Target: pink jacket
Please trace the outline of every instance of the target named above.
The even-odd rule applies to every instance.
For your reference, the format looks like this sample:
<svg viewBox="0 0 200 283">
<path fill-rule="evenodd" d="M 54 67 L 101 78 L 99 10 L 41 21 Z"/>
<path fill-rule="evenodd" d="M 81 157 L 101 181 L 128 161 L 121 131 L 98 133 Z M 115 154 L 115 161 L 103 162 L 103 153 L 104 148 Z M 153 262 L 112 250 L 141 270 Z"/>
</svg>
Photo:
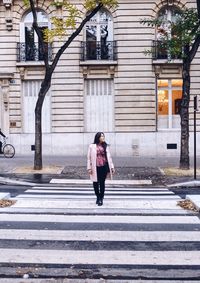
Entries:
<svg viewBox="0 0 200 283">
<path fill-rule="evenodd" d="M 92 170 L 92 174 L 90 176 L 90 180 L 91 178 L 92 182 L 97 182 L 97 177 L 96 162 L 97 152 L 96 148 L 96 144 L 90 144 L 88 149 L 87 162 L 87 170 L 91 169 Z M 108 145 L 106 149 L 108 164 L 110 169 L 110 173 L 109 173 L 111 180 L 112 178 L 112 174 L 111 169 L 114 169 L 114 164 L 113 164 L 110 152 Z"/>
</svg>

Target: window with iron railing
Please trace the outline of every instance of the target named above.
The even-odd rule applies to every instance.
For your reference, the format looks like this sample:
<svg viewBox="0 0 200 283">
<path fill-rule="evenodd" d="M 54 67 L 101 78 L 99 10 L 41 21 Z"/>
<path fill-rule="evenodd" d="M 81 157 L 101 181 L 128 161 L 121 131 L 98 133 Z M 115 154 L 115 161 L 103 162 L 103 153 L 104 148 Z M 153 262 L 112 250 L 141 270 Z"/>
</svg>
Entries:
<svg viewBox="0 0 200 283">
<path fill-rule="evenodd" d="M 155 35 L 156 39 L 152 43 L 152 48 L 153 58 L 154 60 L 161 59 L 165 59 L 169 60 L 174 59 L 181 59 L 181 54 L 177 56 L 174 56 L 170 50 L 171 49 L 172 50 L 170 46 L 167 46 L 168 43 L 167 43 L 166 39 L 169 39 L 169 43 L 173 37 L 176 37 L 176 32 L 173 27 L 176 23 L 179 18 L 181 13 L 180 9 L 173 5 L 167 5 L 163 7 L 162 7 L 158 13 L 158 15 L 157 19 L 160 25 L 156 26 L 156 31 Z"/>
<path fill-rule="evenodd" d="M 43 50 L 41 46 L 42 45 L 34 44 L 35 43 L 31 44 L 31 45 L 26 42 L 19 42 L 21 43 L 17 43 L 17 62 L 36 61 L 42 61 L 44 58 L 44 52 L 47 52 L 49 61 L 53 60 L 52 59 L 52 46 L 49 44 L 45 44 L 45 49 Z"/>
<path fill-rule="evenodd" d="M 116 60 L 116 43 L 113 39 L 113 19 L 111 14 L 105 9 L 101 9 L 97 14 L 90 19 L 87 23 L 84 30 L 84 40 L 81 44 L 81 61 L 90 60 Z"/>
<path fill-rule="evenodd" d="M 81 45 L 81 61 L 92 60 L 109 60 L 113 61 L 117 59 L 116 44 L 116 42 L 114 41 L 107 41 L 106 43 L 97 41 L 90 41 L 86 42 L 82 42 Z"/>
<path fill-rule="evenodd" d="M 42 46 L 41 42 L 38 37 L 32 25 L 33 21 L 33 17 L 31 12 L 28 12 L 23 18 L 21 23 L 20 24 L 20 41 L 17 45 L 17 60 L 18 62 L 25 61 L 40 61 L 44 59 L 44 55 L 48 53 L 48 57 L 50 61 L 51 59 L 52 54 L 51 49 L 51 45 L 47 43 L 44 43 L 44 49 Z M 44 37 L 44 33 L 47 28 L 51 28 L 49 26 L 49 21 L 47 16 L 45 12 L 43 11 L 38 10 L 37 12 L 38 24 L 40 30 L 43 37 Z"/>
<path fill-rule="evenodd" d="M 152 43 L 152 56 L 153 60 L 165 59 L 169 60 L 180 59 L 182 58 L 182 54 L 177 55 L 179 56 L 175 56 L 171 54 L 170 55 L 170 50 L 165 46 L 163 45 L 162 41 L 154 40 Z"/>
</svg>

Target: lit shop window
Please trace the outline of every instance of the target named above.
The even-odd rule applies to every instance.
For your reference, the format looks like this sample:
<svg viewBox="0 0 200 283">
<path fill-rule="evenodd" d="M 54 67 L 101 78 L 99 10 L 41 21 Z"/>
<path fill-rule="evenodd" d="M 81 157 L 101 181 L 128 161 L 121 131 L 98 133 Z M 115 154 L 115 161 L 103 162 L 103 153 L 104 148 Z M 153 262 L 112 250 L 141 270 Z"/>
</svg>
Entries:
<svg viewBox="0 0 200 283">
<path fill-rule="evenodd" d="M 182 94 L 182 80 L 178 79 L 172 79 L 170 80 L 158 80 L 158 99 L 157 97 L 158 105 L 158 128 L 162 129 L 163 128 L 180 128 L 180 114 L 179 116 L 180 111 Z"/>
</svg>

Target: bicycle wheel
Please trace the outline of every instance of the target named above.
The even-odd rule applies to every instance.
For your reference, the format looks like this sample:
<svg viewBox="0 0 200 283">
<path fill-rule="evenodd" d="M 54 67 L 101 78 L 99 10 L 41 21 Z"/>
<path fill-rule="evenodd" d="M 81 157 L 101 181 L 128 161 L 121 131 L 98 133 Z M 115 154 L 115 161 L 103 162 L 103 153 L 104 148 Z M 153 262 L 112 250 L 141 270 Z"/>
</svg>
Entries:
<svg viewBox="0 0 200 283">
<path fill-rule="evenodd" d="M 3 153 L 6 158 L 12 158 L 15 154 L 15 148 L 10 144 L 6 144 L 3 148 Z"/>
</svg>

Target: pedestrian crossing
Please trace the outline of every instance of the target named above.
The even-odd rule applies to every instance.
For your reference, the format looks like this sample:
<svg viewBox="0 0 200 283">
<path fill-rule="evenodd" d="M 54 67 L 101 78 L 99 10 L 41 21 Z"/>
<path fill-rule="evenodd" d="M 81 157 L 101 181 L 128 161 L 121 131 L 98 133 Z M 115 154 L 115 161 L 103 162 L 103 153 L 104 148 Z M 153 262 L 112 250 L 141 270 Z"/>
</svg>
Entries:
<svg viewBox="0 0 200 283">
<path fill-rule="evenodd" d="M 165 187 L 137 187 L 130 185 L 107 185 L 104 203 L 102 207 L 97 206 L 95 197 L 91 186 L 83 184 L 75 185 L 67 184 L 51 184 L 34 186 L 28 189 L 23 193 L 14 198 L 17 202 L 12 207 L 0 209 L 0 278 L 7 267 L 11 276 L 19 274 L 19 277 L 26 273 L 32 278 L 36 277 L 43 278 L 58 278 L 97 280 L 103 279 L 103 282 L 134 282 L 147 282 L 144 280 L 175 280 L 181 283 L 183 279 L 200 281 L 200 222 L 199 215 L 195 212 L 183 210 L 177 203 L 181 198 Z"/>
</svg>

